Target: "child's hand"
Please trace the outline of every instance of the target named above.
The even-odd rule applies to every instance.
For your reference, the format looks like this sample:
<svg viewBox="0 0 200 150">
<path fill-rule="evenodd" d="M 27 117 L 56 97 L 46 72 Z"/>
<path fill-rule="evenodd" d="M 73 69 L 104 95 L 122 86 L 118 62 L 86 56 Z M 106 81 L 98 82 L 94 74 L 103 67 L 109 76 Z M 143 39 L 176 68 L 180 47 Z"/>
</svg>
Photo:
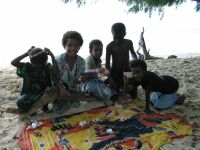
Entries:
<svg viewBox="0 0 200 150">
<path fill-rule="evenodd" d="M 127 85 L 129 82 L 129 78 L 128 78 L 125 76 L 123 76 L 123 80 L 125 85 Z"/>
<path fill-rule="evenodd" d="M 98 71 L 99 73 L 103 73 L 105 69 L 103 68 L 99 68 Z"/>
<path fill-rule="evenodd" d="M 69 91 L 65 88 L 61 86 L 60 85 L 59 91 L 60 89 L 59 98 L 62 99 L 67 99 L 65 98 L 71 96 Z"/>
<path fill-rule="evenodd" d="M 102 72 L 101 73 L 106 76 L 109 76 L 110 73 L 108 69 L 104 68 L 100 68 L 102 69 Z"/>
<path fill-rule="evenodd" d="M 78 78 L 78 81 L 79 83 L 84 82 L 87 80 L 86 76 L 82 75 Z"/>
<path fill-rule="evenodd" d="M 44 47 L 44 52 L 48 55 L 52 56 L 54 54 L 49 50 L 51 49 L 45 48 Z"/>
<path fill-rule="evenodd" d="M 31 48 L 27 50 L 29 51 L 26 52 L 27 56 L 30 56 L 30 52 L 35 48 L 35 46 L 31 46 Z"/>
</svg>

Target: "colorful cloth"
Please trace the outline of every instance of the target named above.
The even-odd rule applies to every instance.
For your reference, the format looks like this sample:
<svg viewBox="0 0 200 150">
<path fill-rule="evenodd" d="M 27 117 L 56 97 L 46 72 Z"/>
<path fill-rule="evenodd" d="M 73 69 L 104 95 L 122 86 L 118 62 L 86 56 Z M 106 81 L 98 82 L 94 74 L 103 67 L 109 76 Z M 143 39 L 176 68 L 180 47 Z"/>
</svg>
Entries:
<svg viewBox="0 0 200 150">
<path fill-rule="evenodd" d="M 25 125 L 18 139 L 19 145 L 22 150 L 40 150 L 44 149 L 59 150 L 89 150 L 93 150 L 111 148 L 132 149 L 153 150 L 157 150 L 163 145 L 171 142 L 175 139 L 184 137 L 192 134 L 192 127 L 186 120 L 181 117 L 174 114 L 146 114 L 142 112 L 145 106 L 143 102 L 136 100 L 125 107 L 118 106 L 106 107 L 95 109 L 81 113 L 76 114 L 69 116 L 65 116 L 57 118 L 44 120 L 40 120 L 43 124 L 42 126 L 36 129 L 28 129 L 29 124 L 25 124 Z"/>
<path fill-rule="evenodd" d="M 80 77 L 81 74 L 85 72 L 85 60 L 81 57 L 77 55 L 77 59 L 76 63 L 73 68 L 74 69 L 70 70 L 68 64 L 66 62 L 67 60 L 66 53 L 62 53 L 64 54 L 59 55 L 56 59 L 57 62 L 61 73 L 61 80 L 66 84 L 67 84 L 70 90 L 77 91 L 79 90 L 79 86 L 80 85 L 76 84 L 76 80 Z"/>
</svg>

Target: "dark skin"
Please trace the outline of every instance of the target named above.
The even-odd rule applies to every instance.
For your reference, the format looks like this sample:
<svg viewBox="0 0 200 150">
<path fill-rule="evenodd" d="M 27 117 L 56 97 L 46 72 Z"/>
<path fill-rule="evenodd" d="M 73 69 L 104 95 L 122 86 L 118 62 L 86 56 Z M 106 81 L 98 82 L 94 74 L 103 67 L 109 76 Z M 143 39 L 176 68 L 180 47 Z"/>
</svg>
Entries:
<svg viewBox="0 0 200 150">
<path fill-rule="evenodd" d="M 103 46 L 101 45 L 94 45 L 93 44 L 92 49 L 90 52 L 93 57 L 97 59 L 98 59 L 102 56 Z"/>
<path fill-rule="evenodd" d="M 67 64 L 69 65 L 70 71 L 72 70 L 77 60 L 77 53 L 78 53 L 80 49 L 80 45 L 78 40 L 74 39 L 68 39 L 66 45 L 65 50 L 66 48 L 67 53 L 66 54 L 68 59 L 66 61 Z"/>
<path fill-rule="evenodd" d="M 29 56 L 30 51 L 31 51 L 36 47 L 32 46 L 28 51 L 14 59 L 14 60 L 11 61 L 11 65 L 16 66 L 14 67 L 19 67 L 21 62 L 20 61 L 26 57 Z"/>
<path fill-rule="evenodd" d="M 88 80 L 91 79 L 96 78 L 98 73 L 103 73 L 101 74 L 108 75 L 109 73 L 109 71 L 104 68 L 100 67 L 102 68 L 98 68 L 98 70 L 93 68 L 86 68 L 91 70 L 90 71 L 89 73 L 85 73 L 84 75 L 86 79 L 84 80 Z M 91 51 L 90 49 L 90 53 L 93 57 L 93 58 L 97 60 L 101 58 L 103 49 L 103 46 L 101 45 L 93 45 Z"/>
<path fill-rule="evenodd" d="M 68 59 L 66 61 L 67 65 L 68 64 L 70 71 L 73 70 L 75 64 L 77 60 L 77 53 L 79 52 L 80 48 L 80 44 L 78 40 L 76 39 L 72 39 L 70 37 L 67 41 L 65 48 L 67 53 L 66 52 L 66 56 Z M 83 76 L 85 75 L 81 75 L 77 81 L 76 82 L 78 83 L 83 82 L 87 79 Z"/>
<path fill-rule="evenodd" d="M 11 61 L 11 64 L 16 67 L 19 67 L 21 63 L 21 60 L 28 56 L 29 56 L 31 51 L 34 51 L 34 48 L 36 47 L 32 46 L 28 51 L 14 59 L 14 60 Z M 51 56 L 52 61 L 53 65 L 53 69 L 54 73 L 57 73 L 55 74 L 59 73 L 58 65 L 57 64 L 55 58 L 53 54 L 50 50 L 51 49 L 45 48 L 44 47 L 44 51 L 47 55 Z M 43 71 L 43 69 L 45 65 L 46 64 L 41 64 L 37 63 L 35 64 L 31 64 L 37 69 L 35 70 L 42 71 Z"/>
<path fill-rule="evenodd" d="M 117 78 L 121 78 L 121 74 L 119 77 L 114 77 L 118 72 L 122 72 L 121 73 L 128 70 L 129 66 L 129 50 L 131 54 L 133 59 L 137 59 L 137 56 L 134 50 L 132 41 L 124 38 L 126 34 L 127 33 L 120 32 L 122 33 L 118 33 L 112 32 L 113 36 L 113 41 L 107 45 L 106 52 L 106 67 L 113 75 L 109 77 L 109 83 L 112 88 L 118 91 L 119 91 L 120 86 L 124 85 L 122 84 L 124 83 L 118 82 L 122 80 L 123 79 L 115 79 Z M 110 62 L 112 56 L 112 70 Z M 119 81 L 116 81 L 117 80 Z"/>
<path fill-rule="evenodd" d="M 129 61 L 129 52 L 130 50 L 133 59 L 137 59 L 137 56 L 134 50 L 132 42 L 129 40 L 124 39 L 126 33 L 118 33 L 112 32 L 113 36 L 113 42 L 109 45 L 111 46 L 107 46 L 106 53 L 106 68 L 109 69 L 110 69 L 110 60 L 112 55 L 113 60 L 116 65 L 116 66 L 120 66 L 120 63 L 123 62 Z"/>
<path fill-rule="evenodd" d="M 109 71 L 105 68 L 101 67 L 99 68 L 95 68 L 95 69 L 89 66 L 88 67 L 87 69 L 91 70 L 89 72 L 84 74 L 85 80 L 87 80 L 91 79 L 96 78 L 98 73 L 100 73 L 106 76 L 109 76 Z M 96 44 L 98 45 L 93 45 L 91 51 L 90 49 L 90 54 L 92 55 L 94 59 L 99 60 L 101 58 L 103 51 L 103 46 L 101 45 Z"/>
<path fill-rule="evenodd" d="M 28 51 L 14 59 L 14 60 L 11 61 L 11 64 L 16 67 L 19 67 L 21 64 L 21 60 L 28 56 L 30 56 L 30 53 L 35 50 L 33 49 L 36 47 L 32 46 Z M 55 74 L 59 74 L 59 71 L 58 66 L 56 62 L 55 58 L 53 54 L 50 50 L 51 49 L 45 48 L 44 47 L 44 51 L 47 55 L 51 56 L 53 66 L 53 70 Z M 56 82 L 55 84 L 59 87 L 60 91 L 60 97 L 57 99 L 62 99 L 66 97 L 66 96 L 70 96 L 70 94 L 65 88 L 62 84 L 61 82 Z M 36 69 L 39 72 L 41 72 L 41 78 L 43 77 L 42 75 L 44 71 L 45 65 L 46 64 L 42 64 L 36 63 L 37 64 L 32 64 Z"/>
<path fill-rule="evenodd" d="M 138 81 L 136 82 L 141 82 L 143 80 L 144 74 L 145 74 L 147 70 L 142 69 L 144 68 L 138 67 L 134 67 L 136 68 L 130 68 L 130 70 L 132 73 L 134 80 Z M 147 86 L 144 90 L 145 92 L 145 97 L 146 101 L 145 110 L 146 113 L 150 113 L 152 112 L 150 108 L 150 92 L 152 91 L 150 87 L 151 86 L 150 84 L 148 88 Z M 128 87 L 131 79 L 128 79 L 128 78 L 124 76 L 123 78 L 124 80 L 125 87 Z"/>
</svg>

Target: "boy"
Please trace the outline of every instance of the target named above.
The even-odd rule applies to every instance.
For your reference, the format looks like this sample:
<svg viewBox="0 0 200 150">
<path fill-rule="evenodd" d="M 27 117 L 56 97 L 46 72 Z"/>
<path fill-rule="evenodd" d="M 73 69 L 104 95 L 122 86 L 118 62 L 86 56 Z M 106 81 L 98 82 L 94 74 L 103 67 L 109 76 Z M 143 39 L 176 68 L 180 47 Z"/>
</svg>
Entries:
<svg viewBox="0 0 200 150">
<path fill-rule="evenodd" d="M 48 104 L 49 102 L 54 100 L 57 98 L 62 98 L 69 95 L 68 91 L 62 86 L 61 82 L 57 81 L 56 74 L 58 74 L 58 67 L 55 59 L 53 54 L 50 50 L 46 48 L 43 50 L 39 48 L 35 48 L 33 45 L 28 51 L 14 59 L 11 63 L 11 64 L 17 68 L 17 75 L 23 78 L 23 85 L 22 90 L 19 97 L 18 98 L 16 103 L 19 110 L 22 114 L 25 114 L 30 115 L 37 111 L 40 107 L 44 107 L 41 109 L 46 112 L 47 110 L 48 112 Z M 30 64 L 29 62 L 23 63 L 25 62 L 21 62 L 21 60 L 29 56 L 30 60 Z M 49 63 L 47 63 L 48 58 L 48 54 L 52 58 L 53 66 Z M 60 89 L 55 88 L 52 87 L 57 85 Z"/>
<path fill-rule="evenodd" d="M 147 66 L 144 60 L 135 60 L 130 62 L 130 71 L 132 74 L 132 78 L 128 78 L 124 76 L 124 78 L 125 90 L 134 97 L 135 97 L 137 93 L 136 91 L 138 86 L 141 85 L 142 87 L 145 91 L 146 105 L 145 112 L 151 112 L 149 104 L 151 102 L 156 109 L 160 110 L 169 108 L 172 106 L 176 103 L 182 103 L 185 98 L 185 96 L 184 95 L 180 96 L 177 94 L 178 87 L 179 89 L 179 84 L 178 80 L 170 76 L 159 76 L 153 72 L 147 71 Z"/>
<path fill-rule="evenodd" d="M 53 108 L 54 111 L 60 114 L 64 113 L 65 112 L 72 107 L 78 107 L 79 103 L 80 96 L 79 94 L 80 86 L 80 82 L 82 82 L 81 76 L 85 71 L 85 61 L 82 57 L 78 55 L 78 53 L 83 43 L 83 39 L 81 34 L 79 32 L 75 31 L 68 31 L 63 34 L 62 43 L 62 45 L 65 51 L 65 52 L 57 56 L 56 60 L 59 67 L 60 74 L 60 78 L 65 86 L 69 89 L 70 93 L 70 98 L 65 99 L 62 101 L 54 101 Z"/>
<path fill-rule="evenodd" d="M 101 62 L 102 62 L 101 59 L 103 49 L 103 45 L 101 41 L 97 39 L 93 40 L 92 40 L 89 45 L 90 57 L 89 55 L 86 59 L 86 66 L 85 77 L 87 78 L 86 82 L 82 84 L 82 91 L 90 93 L 95 96 L 100 98 L 103 99 L 106 104 L 112 104 L 112 101 L 109 100 L 114 100 L 116 97 L 116 92 L 106 85 L 97 75 L 99 74 L 108 75 L 109 73 L 110 72 L 106 69 L 102 67 Z"/>
<path fill-rule="evenodd" d="M 127 72 L 129 69 L 129 50 L 134 60 L 137 59 L 137 56 L 134 50 L 132 41 L 128 39 L 124 39 L 124 38 L 126 34 L 126 29 L 124 24 L 122 23 L 116 23 L 112 26 L 111 30 L 113 37 L 113 41 L 108 44 L 106 48 L 106 67 L 109 71 L 110 69 L 110 77 L 109 82 L 110 86 L 114 88 L 118 93 L 121 86 L 122 88 L 123 84 L 123 72 Z M 110 62 L 111 56 L 112 58 L 112 66 L 111 68 Z"/>
</svg>

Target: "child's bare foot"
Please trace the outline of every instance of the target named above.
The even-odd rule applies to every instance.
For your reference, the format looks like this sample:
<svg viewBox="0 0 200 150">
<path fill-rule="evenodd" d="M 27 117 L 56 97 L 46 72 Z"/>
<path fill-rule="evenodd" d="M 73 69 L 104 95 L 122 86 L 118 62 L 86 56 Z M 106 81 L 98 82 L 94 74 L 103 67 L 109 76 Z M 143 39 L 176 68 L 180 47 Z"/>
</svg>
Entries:
<svg viewBox="0 0 200 150">
<path fill-rule="evenodd" d="M 184 95 L 178 95 L 178 96 L 177 100 L 175 104 L 179 105 L 183 105 L 184 102 L 186 98 L 187 97 L 183 94 Z"/>
<path fill-rule="evenodd" d="M 5 110 L 6 113 L 19 114 L 20 112 L 18 108 L 14 108 L 10 107 Z"/>
</svg>

